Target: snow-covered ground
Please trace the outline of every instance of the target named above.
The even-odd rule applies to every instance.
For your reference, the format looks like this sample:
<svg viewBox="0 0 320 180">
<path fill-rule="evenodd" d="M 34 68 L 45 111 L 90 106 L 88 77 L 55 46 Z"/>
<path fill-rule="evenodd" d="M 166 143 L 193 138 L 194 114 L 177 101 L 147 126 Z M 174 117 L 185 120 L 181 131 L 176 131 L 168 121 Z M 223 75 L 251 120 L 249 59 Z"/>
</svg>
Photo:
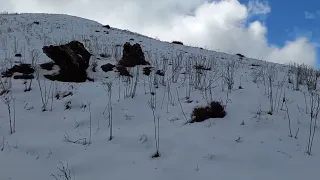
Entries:
<svg viewBox="0 0 320 180">
<path fill-rule="evenodd" d="M 0 61 L 3 68 L 12 66 L 17 62 L 31 63 L 32 54 L 38 53 L 38 63 L 51 61 L 42 51 L 42 46 L 63 44 L 73 40 L 80 40 L 94 54 L 90 61 L 98 63 L 97 72 L 92 72 L 92 68 L 88 68 L 88 73 L 96 82 L 72 83 L 51 82 L 42 78 L 38 81 L 32 81 L 32 91 L 24 92 L 24 81 L 12 79 L 11 93 L 15 101 L 10 101 L 11 113 L 16 122 L 16 132 L 10 135 L 8 108 L 2 100 L 0 110 L 0 180 L 62 179 L 58 168 L 67 167 L 71 172 L 71 177 L 80 180 L 128 179 L 191 180 L 197 179 L 238 180 L 291 180 L 314 179 L 319 178 L 320 156 L 319 128 L 315 127 L 315 132 L 311 155 L 306 154 L 310 127 L 311 96 L 305 85 L 300 85 L 300 90 L 294 90 L 295 78 L 294 71 L 290 76 L 288 67 L 233 55 L 163 42 L 130 32 L 113 28 L 109 29 L 98 23 L 90 20 L 64 15 L 34 14 L 22 14 L 20 15 L 0 15 Z M 99 66 L 108 63 L 116 64 L 117 59 L 121 57 L 122 47 L 125 42 L 140 43 L 147 59 L 154 68 L 150 77 L 142 74 L 143 66 L 131 68 L 132 79 L 119 78 L 115 72 L 104 73 Z M 212 100 L 219 101 L 226 105 L 227 116 L 223 118 L 211 119 L 199 123 L 185 124 L 191 117 L 192 110 L 198 106 L 203 106 Z M 113 127 L 113 139 L 109 141 L 110 130 L 108 116 L 109 100 L 106 82 L 112 83 L 111 100 Z M 160 158 L 151 158 L 156 151 L 156 143 L 154 135 L 154 119 L 159 120 L 159 144 Z M 41 91 L 47 91 L 48 111 L 42 112 Z M 270 110 L 269 76 L 271 77 L 272 93 L 274 108 L 272 115 L 267 114 Z M 227 79 L 233 75 L 235 83 L 230 93 L 227 89 Z M 197 63 L 212 68 L 199 72 L 193 67 Z M 72 96 L 59 99 L 51 96 L 72 91 Z M 154 118 L 150 104 L 151 98 L 155 98 L 156 105 Z M 165 70 L 165 77 L 155 75 L 155 70 Z M 23 57 L 15 57 L 19 52 Z M 289 127 L 291 127 L 292 137 L 290 137 Z M 66 104 L 72 108 L 66 110 Z M 99 56 L 105 54 L 105 59 Z M 48 73 L 42 69 L 43 74 Z M 65 137 L 73 142 L 68 142 Z"/>
</svg>

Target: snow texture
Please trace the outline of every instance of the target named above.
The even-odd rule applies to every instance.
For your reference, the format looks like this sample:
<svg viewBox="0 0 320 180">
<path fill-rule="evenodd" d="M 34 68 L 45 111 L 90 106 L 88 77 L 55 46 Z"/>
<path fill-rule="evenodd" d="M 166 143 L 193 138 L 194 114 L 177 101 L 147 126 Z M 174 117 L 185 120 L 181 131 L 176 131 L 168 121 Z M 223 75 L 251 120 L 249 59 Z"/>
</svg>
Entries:
<svg viewBox="0 0 320 180">
<path fill-rule="evenodd" d="M 0 60 L 3 70 L 19 62 L 30 63 L 34 52 L 39 54 L 37 64 L 51 61 L 42 51 L 42 46 L 64 44 L 76 39 L 84 43 L 86 48 L 93 54 L 87 74 L 96 81 L 76 84 L 72 83 L 53 82 L 46 79 L 41 75 L 57 71 L 58 66 L 51 72 L 39 69 L 39 81 L 43 92 L 47 91 L 48 104 L 47 111 L 43 112 L 39 85 L 36 79 L 32 81 L 32 90 L 24 92 L 24 80 L 12 80 L 11 94 L 14 99 L 11 103 L 12 114 L 14 108 L 16 125 L 15 132 L 10 136 L 8 108 L 2 100 L 0 106 L 0 180 L 16 180 L 55 179 L 64 179 L 60 174 L 61 163 L 70 169 L 72 178 L 79 180 L 132 179 L 139 180 L 193 180 L 197 179 L 206 180 L 290 180 L 317 179 L 320 162 L 319 128 L 315 127 L 315 135 L 311 155 L 306 154 L 310 125 L 310 107 L 308 91 L 305 85 L 301 85 L 299 91 L 295 90 L 294 85 L 287 80 L 295 76 L 289 73 L 289 66 L 271 63 L 243 57 L 160 41 L 127 31 L 114 28 L 109 29 L 94 21 L 66 15 L 40 14 L 2 14 L 0 18 Z M 122 47 L 125 42 L 140 43 L 147 59 L 153 68 L 150 77 L 142 74 L 143 65 L 128 69 L 134 78 L 121 77 L 115 72 L 103 72 L 100 66 L 107 63 L 116 64 L 122 55 Z M 223 118 L 209 119 L 203 122 L 188 124 L 193 108 L 200 106 L 204 106 L 212 100 L 219 101 L 226 105 L 227 116 Z M 272 86 L 275 105 L 272 115 L 268 114 L 270 107 L 268 92 L 268 81 L 264 77 L 273 69 L 276 75 Z M 113 138 L 109 141 L 109 99 L 106 83 L 112 83 L 111 100 L 113 125 Z M 159 146 L 160 158 L 151 158 L 156 151 L 154 118 L 159 120 Z M 234 66 L 234 84 L 229 92 L 227 88 L 226 80 L 231 71 Z M 194 65 L 204 65 L 212 70 L 196 70 Z M 149 105 L 155 97 L 155 118 Z M 71 96 L 56 98 L 56 94 L 65 94 L 72 92 Z M 156 70 L 162 70 L 166 73 L 164 77 L 155 74 Z M 96 73 L 91 70 L 94 61 L 98 64 Z M 289 136 L 289 115 L 293 137 Z M 14 57 L 19 52 L 22 57 Z M 71 142 L 66 141 L 66 136 Z"/>
</svg>

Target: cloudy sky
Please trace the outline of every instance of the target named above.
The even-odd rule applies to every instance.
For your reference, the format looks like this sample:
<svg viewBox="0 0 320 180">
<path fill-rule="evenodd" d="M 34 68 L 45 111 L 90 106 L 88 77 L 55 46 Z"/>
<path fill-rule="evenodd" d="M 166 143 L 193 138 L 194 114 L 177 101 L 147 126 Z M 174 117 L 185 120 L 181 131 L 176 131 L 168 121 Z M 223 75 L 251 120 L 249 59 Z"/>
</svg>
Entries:
<svg viewBox="0 0 320 180">
<path fill-rule="evenodd" d="M 247 56 L 275 62 L 297 62 L 317 66 L 319 59 L 317 55 L 319 51 L 320 35 L 320 2 L 317 0 L 264 0 L 0 0 L 0 11 L 19 12 L 41 12 L 69 14 L 95 20 L 103 24 L 109 24 L 115 27 L 125 29 L 161 39 L 167 41 L 178 40 L 182 41 L 186 44 L 204 47 L 220 51 L 232 53 L 241 53 Z"/>
</svg>

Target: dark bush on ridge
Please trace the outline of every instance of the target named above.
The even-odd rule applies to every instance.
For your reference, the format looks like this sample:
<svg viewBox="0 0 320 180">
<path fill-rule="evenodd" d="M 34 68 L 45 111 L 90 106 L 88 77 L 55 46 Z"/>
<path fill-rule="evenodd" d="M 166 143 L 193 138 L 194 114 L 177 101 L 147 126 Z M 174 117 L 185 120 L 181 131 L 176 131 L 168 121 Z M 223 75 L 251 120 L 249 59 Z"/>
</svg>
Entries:
<svg viewBox="0 0 320 180">
<path fill-rule="evenodd" d="M 182 45 L 184 44 L 180 41 L 172 41 L 173 44 L 177 44 Z"/>
</svg>

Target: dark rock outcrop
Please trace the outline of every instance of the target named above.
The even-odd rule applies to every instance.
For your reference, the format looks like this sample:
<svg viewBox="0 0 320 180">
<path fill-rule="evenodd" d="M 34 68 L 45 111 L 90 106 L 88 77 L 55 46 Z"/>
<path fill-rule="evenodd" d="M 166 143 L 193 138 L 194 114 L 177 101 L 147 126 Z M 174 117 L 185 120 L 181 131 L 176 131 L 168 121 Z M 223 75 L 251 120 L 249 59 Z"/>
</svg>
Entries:
<svg viewBox="0 0 320 180">
<path fill-rule="evenodd" d="M 235 54 L 238 56 L 239 56 L 240 59 L 244 58 L 245 56 L 239 53 Z"/>
<path fill-rule="evenodd" d="M 104 25 L 103 27 L 108 28 L 106 29 L 111 29 L 110 25 Z"/>
<path fill-rule="evenodd" d="M 191 119 L 190 123 L 199 122 L 201 122 L 211 118 L 224 118 L 226 115 L 225 107 L 219 102 L 212 101 L 211 103 L 204 107 L 198 107 L 194 108 L 194 109 L 191 116 L 192 119 Z"/>
<path fill-rule="evenodd" d="M 118 71 L 121 76 L 133 77 L 127 69 L 126 67 L 120 66 L 116 66 L 117 71 Z"/>
<path fill-rule="evenodd" d="M 40 64 L 40 66 L 41 68 L 49 71 L 53 70 L 53 68 L 55 64 L 54 62 L 45 62 L 47 63 Z"/>
<path fill-rule="evenodd" d="M 128 42 L 126 42 L 123 47 L 123 56 L 119 62 L 119 65 L 125 67 L 134 67 L 137 65 L 150 65 L 150 63 L 145 60 L 145 57 L 141 47 L 140 44 L 136 43 L 137 44 L 132 45 Z"/>
<path fill-rule="evenodd" d="M 66 82 L 85 82 L 87 79 L 87 75 L 86 71 L 89 66 L 89 62 L 92 54 L 87 51 L 82 43 L 77 41 L 72 41 L 69 43 L 64 45 L 56 46 L 45 46 L 42 48 L 44 53 L 56 63 L 60 68 L 59 74 L 53 75 L 45 75 L 45 77 L 51 80 L 54 80 Z"/>
<path fill-rule="evenodd" d="M 23 74 L 21 75 L 14 75 L 13 78 L 16 79 L 34 79 L 35 78 L 33 74 Z"/>
</svg>

